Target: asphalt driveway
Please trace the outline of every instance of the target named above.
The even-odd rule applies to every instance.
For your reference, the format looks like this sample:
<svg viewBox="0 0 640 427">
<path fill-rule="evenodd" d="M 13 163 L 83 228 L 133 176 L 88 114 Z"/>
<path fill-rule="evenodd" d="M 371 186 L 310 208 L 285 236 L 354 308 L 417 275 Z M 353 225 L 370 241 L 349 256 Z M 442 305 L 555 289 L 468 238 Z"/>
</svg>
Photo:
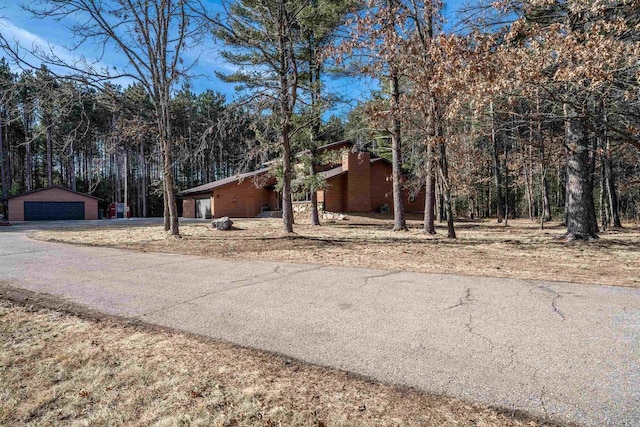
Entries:
<svg viewBox="0 0 640 427">
<path fill-rule="evenodd" d="M 423 390 L 510 409 L 521 410 L 563 421 L 594 425 L 640 425 L 640 289 L 547 282 L 386 271 L 378 270 L 253 261 L 235 261 L 169 254 L 141 253 L 112 249 L 54 244 L 30 240 L 25 233 L 31 228 L 60 226 L 53 223 L 0 228 L 0 282 L 7 286 L 55 295 L 103 312 L 225 340 L 245 346 L 284 354 L 309 362 L 351 371 L 379 380 L 416 387 Z"/>
</svg>

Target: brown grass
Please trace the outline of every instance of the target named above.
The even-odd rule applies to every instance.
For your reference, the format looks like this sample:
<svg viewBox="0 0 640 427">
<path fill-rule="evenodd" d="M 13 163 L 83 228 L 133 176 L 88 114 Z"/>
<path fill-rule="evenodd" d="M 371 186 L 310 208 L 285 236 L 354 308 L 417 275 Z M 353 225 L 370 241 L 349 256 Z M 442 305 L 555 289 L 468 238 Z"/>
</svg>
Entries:
<svg viewBox="0 0 640 427">
<path fill-rule="evenodd" d="M 181 228 L 182 239 L 167 239 L 161 227 L 129 227 L 125 225 L 87 230 L 66 230 L 36 232 L 34 238 L 52 241 L 123 248 L 137 250 L 176 253 L 225 258 L 242 258 L 396 270 L 562 281 L 636 287 L 640 286 L 640 227 L 628 224 L 625 228 L 602 233 L 599 240 L 592 242 L 565 242 L 560 239 L 565 230 L 557 223 L 546 224 L 545 230 L 540 230 L 539 225 L 528 220 L 510 220 L 508 228 L 489 220 L 457 222 L 458 240 L 446 239 L 446 230 L 439 226 L 435 236 L 423 235 L 418 217 L 409 220 L 409 232 L 391 232 L 391 220 L 377 216 L 351 216 L 345 221 L 326 223 L 321 227 L 311 227 L 307 221 L 299 220 L 295 227 L 296 234 L 288 237 L 282 234 L 281 220 L 237 220 L 234 225 L 237 229 L 227 232 L 216 231 L 207 224 L 183 224 Z"/>
<path fill-rule="evenodd" d="M 305 365 L 276 356 L 192 336 L 129 325 L 113 319 L 83 319 L 59 312 L 22 307 L 0 300 L 0 425 L 44 425 L 209 426 L 389 426 L 394 425 L 419 426 L 537 426 L 537 422 L 512 417 L 493 409 L 444 397 L 430 396 L 414 391 L 366 381 L 341 372 Z"/>
</svg>

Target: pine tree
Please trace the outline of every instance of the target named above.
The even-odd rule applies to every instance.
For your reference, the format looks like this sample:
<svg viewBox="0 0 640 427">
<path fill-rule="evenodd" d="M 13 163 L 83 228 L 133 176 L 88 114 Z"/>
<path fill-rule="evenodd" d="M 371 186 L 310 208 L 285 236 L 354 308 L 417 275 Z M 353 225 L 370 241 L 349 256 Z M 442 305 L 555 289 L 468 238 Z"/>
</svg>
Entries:
<svg viewBox="0 0 640 427">
<path fill-rule="evenodd" d="M 276 120 L 279 135 L 275 146 L 281 155 L 282 165 L 282 207 L 284 232 L 289 233 L 293 232 L 292 179 L 292 146 L 291 139 L 296 130 L 292 125 L 292 118 L 297 106 L 301 88 L 301 78 L 306 66 L 301 49 L 303 38 L 299 17 L 303 10 L 309 6 L 308 1 L 266 0 L 262 1 L 250 0 L 240 0 L 225 5 L 226 15 L 214 20 L 214 36 L 225 44 L 227 49 L 221 54 L 228 62 L 240 68 L 235 73 L 225 75 L 218 73 L 219 77 L 227 82 L 238 83 L 238 88 L 247 92 L 246 96 L 256 108 L 268 110 Z"/>
</svg>

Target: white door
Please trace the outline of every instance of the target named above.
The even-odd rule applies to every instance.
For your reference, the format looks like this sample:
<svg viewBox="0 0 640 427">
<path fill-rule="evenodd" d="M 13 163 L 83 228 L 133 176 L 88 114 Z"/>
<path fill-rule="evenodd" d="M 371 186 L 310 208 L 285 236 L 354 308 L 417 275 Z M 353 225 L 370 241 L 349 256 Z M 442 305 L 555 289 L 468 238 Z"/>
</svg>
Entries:
<svg viewBox="0 0 640 427">
<path fill-rule="evenodd" d="M 211 219 L 211 201 L 210 197 L 205 199 L 196 199 L 196 218 L 207 219 Z"/>
</svg>

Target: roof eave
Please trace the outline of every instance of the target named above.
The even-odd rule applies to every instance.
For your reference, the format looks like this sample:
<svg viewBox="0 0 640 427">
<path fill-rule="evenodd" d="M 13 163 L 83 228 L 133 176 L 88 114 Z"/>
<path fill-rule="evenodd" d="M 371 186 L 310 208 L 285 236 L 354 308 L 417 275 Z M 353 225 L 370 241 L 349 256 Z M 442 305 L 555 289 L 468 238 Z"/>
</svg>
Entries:
<svg viewBox="0 0 640 427">
<path fill-rule="evenodd" d="M 199 194 L 211 192 L 216 189 L 224 187 L 228 185 L 234 184 L 238 184 L 242 181 L 248 179 L 252 179 L 257 176 L 267 173 L 270 170 L 266 168 L 256 171 L 250 172 L 236 176 L 236 179 L 232 181 L 223 183 L 216 185 L 216 182 L 223 181 L 224 180 L 215 181 L 204 185 L 211 185 L 211 187 L 205 188 L 197 190 L 203 186 L 196 187 L 192 189 L 188 189 L 178 193 L 178 196 L 191 195 L 195 194 Z M 232 178 L 230 177 L 225 179 Z"/>
<path fill-rule="evenodd" d="M 57 188 L 66 191 L 86 197 L 94 199 L 99 201 L 103 201 L 103 199 L 84 193 L 62 186 L 58 185 L 54 185 L 45 187 L 34 190 L 29 191 L 2 199 L 2 201 L 8 201 L 8 200 L 27 195 L 40 192 Z"/>
</svg>

